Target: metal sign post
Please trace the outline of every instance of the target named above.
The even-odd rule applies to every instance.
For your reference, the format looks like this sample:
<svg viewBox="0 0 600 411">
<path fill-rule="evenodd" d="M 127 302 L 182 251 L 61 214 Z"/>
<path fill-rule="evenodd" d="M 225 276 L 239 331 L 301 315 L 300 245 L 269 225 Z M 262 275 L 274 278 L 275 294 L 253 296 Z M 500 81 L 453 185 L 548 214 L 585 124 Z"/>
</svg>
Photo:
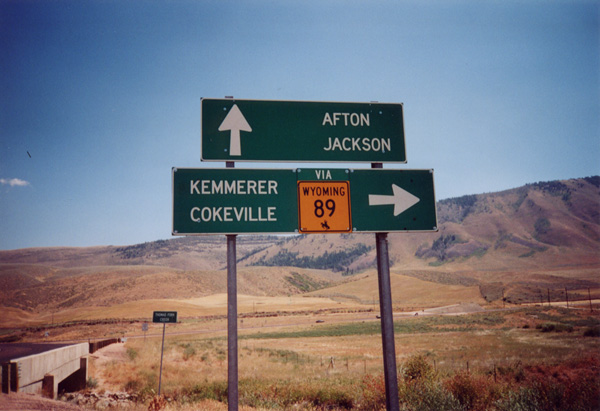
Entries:
<svg viewBox="0 0 600 411">
<path fill-rule="evenodd" d="M 236 256 L 236 235 L 227 235 L 227 292 L 228 340 L 228 411 L 238 411 L 238 341 L 237 318 L 237 279 Z"/>
<path fill-rule="evenodd" d="M 384 364 L 384 372 L 386 392 L 386 409 L 389 411 L 399 410 L 399 403 L 396 360 L 392 303 L 391 294 L 391 286 L 389 265 L 388 244 L 387 233 L 376 233 L 376 239 L 377 261 L 380 305 L 380 310 Z"/>
<path fill-rule="evenodd" d="M 381 326 L 382 334 L 382 343 L 384 362 L 384 375 L 386 395 L 386 411 L 399 411 L 399 397 L 398 390 L 394 332 L 392 300 L 391 297 L 391 285 L 389 265 L 388 240 L 388 233 L 376 233 L 376 245 L 379 293 Z M 384 166 L 380 163 L 371 163 L 371 169 L 380 169 Z"/>
<path fill-rule="evenodd" d="M 160 397 L 161 393 L 162 371 L 163 360 L 164 348 L 164 342 L 165 336 L 166 324 L 163 324 L 162 344 L 161 347 L 161 359 L 160 363 L 159 380 L 158 394 Z"/>
<path fill-rule="evenodd" d="M 226 235 L 227 241 L 227 307 L 228 325 L 228 411 L 238 411 L 238 340 L 237 317 L 237 271 L 236 244 L 237 234 Z M 226 168 L 235 168 L 234 162 L 226 162 Z"/>
<path fill-rule="evenodd" d="M 165 337 L 166 323 L 177 323 L 177 312 L 173 311 L 153 311 L 153 323 L 163 323 L 163 330 L 161 352 L 161 358 L 160 365 L 159 378 L 158 395 L 161 396 L 162 371 L 163 358 L 164 350 L 164 343 Z"/>
</svg>

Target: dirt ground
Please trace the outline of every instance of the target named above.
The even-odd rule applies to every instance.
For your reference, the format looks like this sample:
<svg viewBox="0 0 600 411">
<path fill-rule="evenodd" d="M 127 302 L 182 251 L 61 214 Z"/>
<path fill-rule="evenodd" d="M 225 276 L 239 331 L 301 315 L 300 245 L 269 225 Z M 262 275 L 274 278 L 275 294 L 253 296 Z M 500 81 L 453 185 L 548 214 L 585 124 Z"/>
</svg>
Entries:
<svg viewBox="0 0 600 411">
<path fill-rule="evenodd" d="M 90 374 L 98 381 L 98 386 L 108 390 L 116 390 L 119 388 L 114 386 L 104 378 L 104 374 L 103 372 L 105 364 L 111 361 L 115 361 L 119 362 L 127 360 L 125 344 L 121 343 L 117 343 L 115 344 L 111 344 L 98 350 L 89 356 L 90 364 Z"/>
<path fill-rule="evenodd" d="M 48 411 L 79 411 L 82 409 L 78 406 L 55 400 L 48 399 L 35 395 L 20 393 L 13 393 L 9 394 L 0 394 L 0 410 L 5 411 L 25 410 Z"/>
</svg>

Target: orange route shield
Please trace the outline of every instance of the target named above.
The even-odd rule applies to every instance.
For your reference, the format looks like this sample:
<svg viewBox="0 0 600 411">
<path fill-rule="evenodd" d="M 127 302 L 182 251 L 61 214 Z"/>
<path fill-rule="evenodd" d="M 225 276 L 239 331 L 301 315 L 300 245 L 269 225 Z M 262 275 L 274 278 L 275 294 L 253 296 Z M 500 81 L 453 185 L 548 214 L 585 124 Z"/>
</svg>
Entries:
<svg viewBox="0 0 600 411">
<path fill-rule="evenodd" d="M 349 181 L 298 181 L 298 200 L 299 232 L 304 233 L 343 233 L 352 231 L 350 205 Z"/>
</svg>

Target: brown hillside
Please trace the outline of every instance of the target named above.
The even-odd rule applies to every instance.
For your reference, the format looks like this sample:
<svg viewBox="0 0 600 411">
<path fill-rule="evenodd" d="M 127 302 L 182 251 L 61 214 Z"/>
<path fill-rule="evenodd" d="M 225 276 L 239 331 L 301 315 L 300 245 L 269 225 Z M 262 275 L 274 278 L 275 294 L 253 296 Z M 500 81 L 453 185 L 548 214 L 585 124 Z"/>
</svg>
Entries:
<svg viewBox="0 0 600 411">
<path fill-rule="evenodd" d="M 227 292 L 226 273 L 222 271 L 186 271 L 163 267 L 143 266 L 112 266 L 53 269 L 35 279 L 27 275 L 20 275 L 20 266 L 11 264 L 10 268 L 0 273 L 0 279 L 12 284 L 11 288 L 3 289 L 0 293 L 0 305 L 27 311 L 44 312 L 84 307 L 107 307 L 125 302 L 155 299 L 187 299 Z M 320 270 L 293 268 L 289 269 L 278 267 L 250 267 L 238 270 L 238 293 L 260 296 L 285 295 L 294 295 L 328 286 L 339 280 L 342 276 Z M 17 275 L 28 279 L 17 286 L 14 279 Z M 26 266 L 23 270 L 28 270 L 30 266 Z"/>
</svg>

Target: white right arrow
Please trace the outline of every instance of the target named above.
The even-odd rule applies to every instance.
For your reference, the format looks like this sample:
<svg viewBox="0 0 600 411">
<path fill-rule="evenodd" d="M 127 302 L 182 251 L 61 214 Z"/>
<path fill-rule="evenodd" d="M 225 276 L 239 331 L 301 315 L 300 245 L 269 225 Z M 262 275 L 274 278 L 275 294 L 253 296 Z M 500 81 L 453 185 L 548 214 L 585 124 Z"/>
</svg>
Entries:
<svg viewBox="0 0 600 411">
<path fill-rule="evenodd" d="M 393 195 L 369 195 L 369 206 L 384 205 L 394 205 L 394 216 L 397 216 L 420 201 L 420 199 L 396 185 L 392 184 Z"/>
<path fill-rule="evenodd" d="M 218 131 L 226 131 L 230 130 L 230 149 L 229 154 L 232 156 L 240 156 L 241 152 L 240 131 L 252 132 L 252 129 L 236 104 L 234 104 L 219 127 Z"/>
</svg>

